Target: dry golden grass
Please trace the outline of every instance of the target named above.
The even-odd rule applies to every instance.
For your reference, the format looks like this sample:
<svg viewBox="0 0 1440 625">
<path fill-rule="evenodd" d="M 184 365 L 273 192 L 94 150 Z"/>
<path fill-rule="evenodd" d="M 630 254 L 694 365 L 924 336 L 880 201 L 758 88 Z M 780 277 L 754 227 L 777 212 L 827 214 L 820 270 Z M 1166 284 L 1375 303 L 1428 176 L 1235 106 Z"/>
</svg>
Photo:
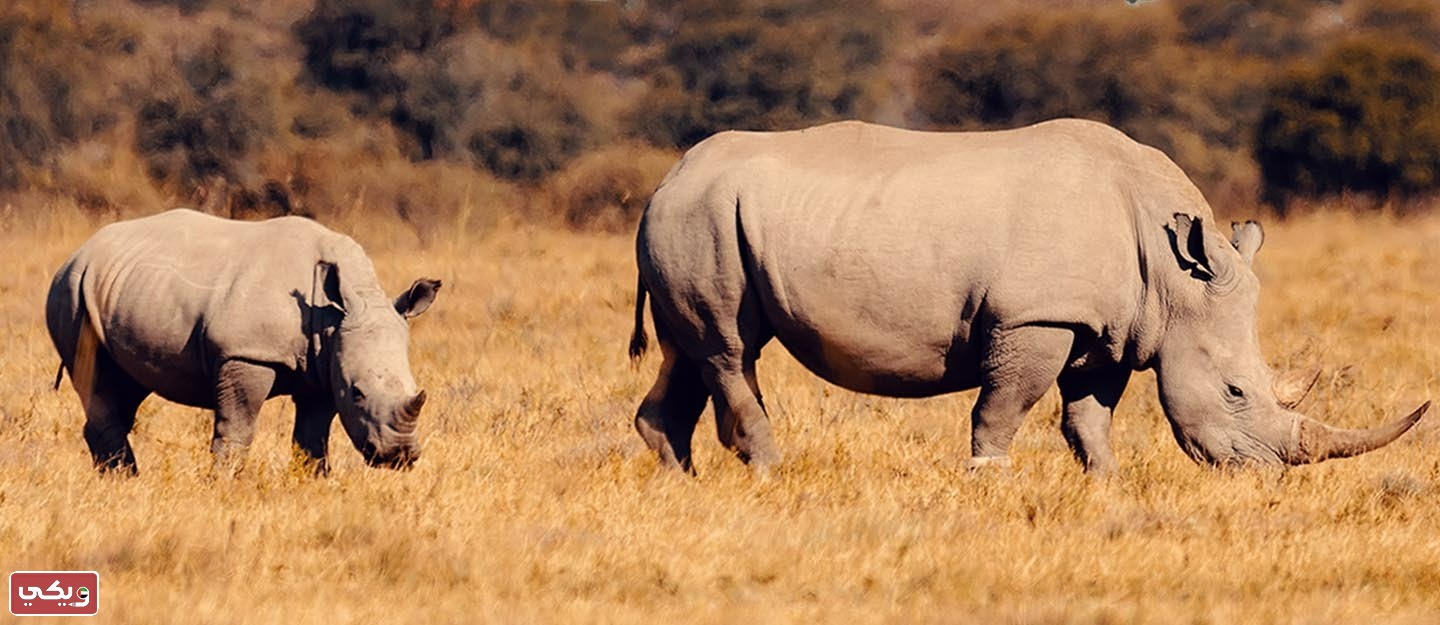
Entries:
<svg viewBox="0 0 1440 625">
<path fill-rule="evenodd" d="M 51 272 L 96 226 L 71 217 L 18 220 L 12 212 L 0 236 L 0 573 L 18 569 L 93 569 L 101 572 L 102 623 L 577 622 L 1435 623 L 1440 617 L 1440 441 L 1436 415 L 1388 449 L 1363 457 L 1281 472 L 1220 472 L 1191 464 L 1171 440 L 1147 373 L 1134 382 L 1117 416 L 1115 442 L 1124 469 L 1110 482 L 1088 481 L 1071 460 L 1058 431 L 1058 402 L 1053 391 L 1032 413 L 1014 448 L 1017 469 L 1008 477 L 972 476 L 962 471 L 973 392 L 930 400 L 893 400 L 853 394 L 825 385 L 772 345 L 760 368 L 786 464 L 773 481 L 757 482 L 718 446 L 708 414 L 697 435 L 698 479 L 667 479 L 632 430 L 632 410 L 653 379 L 657 356 L 633 371 L 624 358 L 634 278 L 630 238 L 511 226 L 471 237 L 451 231 L 418 250 L 411 229 L 374 224 L 349 228 L 371 251 L 385 285 L 394 291 L 421 273 L 445 279 L 443 298 L 413 329 L 414 367 L 432 397 L 422 421 L 426 454 L 413 472 L 367 469 L 336 428 L 333 477 L 313 480 L 289 472 L 290 402 L 269 402 L 245 473 L 230 481 L 208 476 L 209 414 L 152 399 L 143 406 L 134 440 L 142 474 L 136 479 L 99 478 L 90 470 L 74 391 L 49 389 L 57 361 L 44 330 L 42 305 Z M 1440 219 L 1321 215 L 1272 226 L 1262 257 L 1262 343 L 1277 366 L 1320 359 L 1327 371 L 1303 410 L 1338 425 L 1367 426 L 1440 394 Z"/>
</svg>

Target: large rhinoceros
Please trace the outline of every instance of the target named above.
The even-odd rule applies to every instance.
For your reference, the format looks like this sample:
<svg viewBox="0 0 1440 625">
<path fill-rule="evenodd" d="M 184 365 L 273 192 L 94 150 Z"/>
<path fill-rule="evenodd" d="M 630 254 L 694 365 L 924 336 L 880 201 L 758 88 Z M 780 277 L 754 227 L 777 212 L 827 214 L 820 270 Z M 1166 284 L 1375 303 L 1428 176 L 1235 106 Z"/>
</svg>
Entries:
<svg viewBox="0 0 1440 625">
<path fill-rule="evenodd" d="M 1391 442 L 1415 424 L 1430 404 L 1374 430 L 1342 430 L 1311 420 L 1278 401 L 1256 337 L 1258 283 L 1249 266 L 1264 237 L 1257 223 L 1237 225 L 1230 240 L 1211 228 L 1212 212 L 1198 190 L 1166 156 L 1101 123 L 1057 120 L 1015 130 L 960 133 L 916 132 L 848 121 L 792 132 L 723 132 L 698 144 L 668 173 L 645 211 L 637 237 L 638 289 L 631 357 L 644 353 L 643 309 L 647 290 L 664 361 L 657 380 L 636 413 L 635 427 L 666 465 L 691 470 L 691 437 L 707 397 L 713 397 L 720 442 L 761 471 L 780 461 L 756 381 L 755 364 L 763 346 L 775 337 L 809 370 L 846 389 L 887 396 L 922 397 L 980 387 L 972 419 L 972 466 L 1008 463 L 1008 448 L 1027 411 L 1055 381 L 1064 399 L 1062 432 L 1086 470 L 1104 472 L 1117 466 L 1109 441 L 1112 412 L 1134 370 L 1156 369 L 1163 407 L 1180 447 L 1193 459 L 1214 464 L 1307 463 L 1364 453 Z"/>
<path fill-rule="evenodd" d="M 416 422 L 426 396 L 417 387 L 408 362 L 408 320 L 430 307 L 442 283 L 422 278 L 392 302 L 380 287 L 370 260 L 356 242 L 305 218 L 284 217 L 261 222 L 232 221 L 184 209 L 104 226 L 60 267 L 51 284 L 46 309 L 49 333 L 85 409 L 84 435 L 97 468 L 135 472 L 135 458 L 128 439 L 138 405 L 152 393 L 185 405 L 215 409 L 212 449 L 218 470 L 237 469 L 253 436 L 255 417 L 267 397 L 292 395 L 296 409 L 294 442 L 302 457 L 323 474 L 331 425 L 338 410 L 345 432 L 371 465 L 404 468 L 417 459 Z"/>
</svg>

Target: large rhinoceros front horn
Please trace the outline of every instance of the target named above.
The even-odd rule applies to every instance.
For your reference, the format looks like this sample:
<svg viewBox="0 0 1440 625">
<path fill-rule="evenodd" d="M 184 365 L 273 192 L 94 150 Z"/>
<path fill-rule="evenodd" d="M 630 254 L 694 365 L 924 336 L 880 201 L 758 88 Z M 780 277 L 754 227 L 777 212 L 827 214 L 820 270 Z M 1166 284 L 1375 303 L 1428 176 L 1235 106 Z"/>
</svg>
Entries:
<svg viewBox="0 0 1440 625">
<path fill-rule="evenodd" d="M 1358 430 L 1335 428 L 1301 415 L 1293 450 L 1286 459 L 1289 464 L 1302 464 L 1313 463 L 1333 458 L 1343 458 L 1362 454 L 1382 447 L 1394 441 L 1414 426 L 1429 409 L 1431 402 L 1427 402 L 1408 415 L 1380 427 Z"/>
</svg>

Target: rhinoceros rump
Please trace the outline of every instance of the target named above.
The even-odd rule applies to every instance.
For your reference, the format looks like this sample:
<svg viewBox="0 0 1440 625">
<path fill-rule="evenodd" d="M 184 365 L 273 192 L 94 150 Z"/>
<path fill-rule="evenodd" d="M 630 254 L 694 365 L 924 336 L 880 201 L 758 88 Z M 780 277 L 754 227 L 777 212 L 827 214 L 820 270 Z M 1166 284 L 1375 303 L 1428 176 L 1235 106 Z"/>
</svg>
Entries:
<svg viewBox="0 0 1440 625">
<path fill-rule="evenodd" d="M 1363 453 L 1388 443 L 1413 426 L 1428 406 L 1374 431 L 1332 429 L 1290 410 L 1278 400 L 1255 333 L 1258 283 L 1249 265 L 1264 240 L 1259 224 L 1237 225 L 1230 240 L 1208 227 L 1213 215 L 1199 191 L 1167 157 L 1100 123 L 1061 119 L 1011 131 L 929 134 L 847 121 L 790 133 L 724 132 L 692 148 L 664 179 L 644 214 L 637 237 L 638 291 L 632 357 L 644 352 L 643 308 L 647 291 L 664 360 L 657 381 L 637 411 L 636 428 L 665 464 L 691 471 L 690 439 L 707 397 L 713 398 L 720 442 L 761 470 L 780 461 L 755 378 L 755 363 L 766 343 L 776 337 L 807 369 L 844 388 L 878 395 L 920 397 L 980 387 L 972 418 L 972 464 L 1003 463 L 1025 413 L 1057 380 L 1064 402 L 1063 433 L 1087 471 L 1115 468 L 1109 437 L 1112 412 L 1134 370 L 1156 369 L 1164 408 L 1182 450 L 1196 460 L 1214 463 L 1303 463 Z"/>
<path fill-rule="evenodd" d="M 417 390 L 408 361 L 408 321 L 431 305 L 442 283 L 422 278 L 392 302 L 379 287 L 372 264 L 358 244 L 305 218 L 287 217 L 260 222 L 231 221 L 188 210 L 174 210 L 145 218 L 116 223 L 101 229 L 67 260 L 52 280 L 46 308 L 48 331 L 85 409 L 84 434 L 97 468 L 135 471 L 135 458 L 128 439 L 138 405 L 152 392 L 177 403 L 216 410 L 212 449 L 218 469 L 235 470 L 253 437 L 255 418 L 264 399 L 292 395 L 296 407 L 295 444 L 302 457 L 323 473 L 331 424 L 337 412 L 351 440 L 372 466 L 406 467 L 419 456 L 414 429 L 426 394 Z"/>
</svg>

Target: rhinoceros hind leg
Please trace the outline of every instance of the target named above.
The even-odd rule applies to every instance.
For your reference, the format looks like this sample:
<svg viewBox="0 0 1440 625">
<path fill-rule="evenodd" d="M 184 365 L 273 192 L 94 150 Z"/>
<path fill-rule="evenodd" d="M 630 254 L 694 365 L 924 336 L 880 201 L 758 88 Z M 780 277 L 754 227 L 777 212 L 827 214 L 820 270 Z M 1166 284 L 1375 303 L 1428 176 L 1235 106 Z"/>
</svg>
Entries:
<svg viewBox="0 0 1440 625">
<path fill-rule="evenodd" d="M 1083 465 L 1087 473 L 1094 475 L 1107 475 L 1119 467 L 1111 446 L 1110 434 L 1113 412 L 1129 380 L 1131 371 L 1123 366 L 1113 366 L 1090 371 L 1066 371 L 1058 379 L 1064 405 L 1061 429 L 1075 456 Z"/>
<path fill-rule="evenodd" d="M 115 364 L 104 347 L 93 350 L 91 362 L 84 364 L 78 363 L 71 377 L 80 396 L 86 415 L 84 434 L 95 467 L 103 473 L 115 472 L 132 475 L 138 474 L 135 456 L 127 437 L 134 426 L 136 411 L 149 392 Z"/>
<path fill-rule="evenodd" d="M 214 459 L 214 470 L 217 475 L 232 475 L 240 470 L 245 455 L 254 436 L 255 421 L 261 407 L 275 383 L 276 372 L 269 367 L 255 363 L 231 359 L 222 363 L 217 376 L 215 422 L 211 448 Z"/>
<path fill-rule="evenodd" d="M 704 377 L 712 393 L 718 436 L 722 445 L 731 450 L 743 461 L 750 465 L 757 475 L 765 476 L 781 462 L 781 455 L 774 441 L 770 423 L 756 382 L 754 357 L 745 357 L 737 368 L 730 359 L 708 364 L 704 369 Z"/>
<path fill-rule="evenodd" d="M 663 466 L 695 474 L 690 450 L 694 431 L 709 394 L 700 376 L 699 367 L 671 344 L 662 339 L 661 344 L 664 360 L 656 381 L 638 409 L 635 418 L 635 427 L 650 448 L 658 453 Z"/>
<path fill-rule="evenodd" d="M 993 332 L 982 362 L 981 391 L 972 412 L 972 459 L 988 459 L 1007 456 L 1010 444 L 1029 410 L 1057 379 L 1068 359 L 1075 333 L 1068 328 L 1049 326 L 1023 326 Z"/>
</svg>

